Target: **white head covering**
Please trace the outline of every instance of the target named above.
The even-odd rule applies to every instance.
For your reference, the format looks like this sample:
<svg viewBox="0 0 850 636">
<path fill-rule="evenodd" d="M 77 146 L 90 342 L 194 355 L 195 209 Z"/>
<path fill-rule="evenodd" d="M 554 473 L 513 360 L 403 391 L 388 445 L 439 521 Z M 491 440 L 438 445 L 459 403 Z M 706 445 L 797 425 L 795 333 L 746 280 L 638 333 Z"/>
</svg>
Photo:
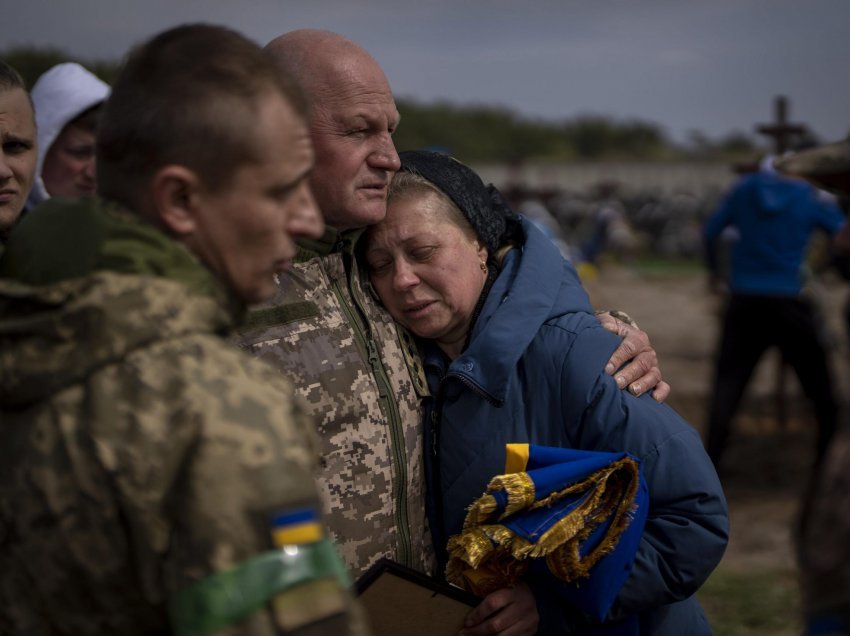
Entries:
<svg viewBox="0 0 850 636">
<path fill-rule="evenodd" d="M 28 209 L 50 197 L 46 190 L 41 176 L 43 163 L 48 151 L 65 126 L 72 120 L 90 108 L 104 101 L 110 93 L 110 87 L 78 63 L 62 63 L 53 67 L 40 76 L 32 88 L 31 95 L 34 104 L 38 143 L 38 155 L 34 182 L 27 205 Z"/>
<path fill-rule="evenodd" d="M 777 155 L 773 154 L 767 154 L 759 161 L 759 172 L 763 172 L 768 173 L 775 174 L 777 171 L 774 165 L 775 160 L 777 159 Z"/>
</svg>

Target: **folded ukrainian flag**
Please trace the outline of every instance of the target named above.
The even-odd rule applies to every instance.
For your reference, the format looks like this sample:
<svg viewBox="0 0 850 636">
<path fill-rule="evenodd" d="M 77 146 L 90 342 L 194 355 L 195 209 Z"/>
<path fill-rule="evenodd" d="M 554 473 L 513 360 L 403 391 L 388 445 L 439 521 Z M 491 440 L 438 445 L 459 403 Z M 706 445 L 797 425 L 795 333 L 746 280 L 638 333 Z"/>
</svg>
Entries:
<svg viewBox="0 0 850 636">
<path fill-rule="evenodd" d="M 578 609 L 600 621 L 606 615 L 631 569 L 648 512 L 648 496 L 638 460 L 626 453 L 612 453 L 548 447 L 525 444 L 508 444 L 507 448 L 506 473 L 491 480 L 485 493 L 470 506 L 461 533 L 450 538 L 448 543 L 449 561 L 446 572 L 448 580 L 480 596 L 516 584 L 524 575 L 545 573 L 558 579 L 561 594 Z"/>
</svg>

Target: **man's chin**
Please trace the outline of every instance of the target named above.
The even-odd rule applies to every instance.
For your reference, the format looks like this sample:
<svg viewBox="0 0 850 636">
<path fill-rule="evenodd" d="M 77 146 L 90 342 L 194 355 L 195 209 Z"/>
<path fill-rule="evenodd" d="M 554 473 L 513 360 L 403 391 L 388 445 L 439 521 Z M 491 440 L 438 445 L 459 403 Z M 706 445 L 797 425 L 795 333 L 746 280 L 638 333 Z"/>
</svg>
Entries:
<svg viewBox="0 0 850 636">
<path fill-rule="evenodd" d="M 326 223 L 331 226 L 340 231 L 350 230 L 364 228 L 378 223 L 383 220 L 386 215 L 386 204 L 383 202 L 375 202 L 361 203 L 352 207 L 340 214 L 335 215 L 335 218 L 330 215 L 326 215 Z"/>
<path fill-rule="evenodd" d="M 20 206 L 16 205 L 5 205 L 0 202 L 0 242 L 5 242 L 12 230 L 21 212 Z"/>
<path fill-rule="evenodd" d="M 263 304 L 273 299 L 278 290 L 278 279 L 276 278 L 273 287 L 264 286 L 263 289 L 257 290 L 252 290 L 250 293 L 240 294 L 237 291 L 237 295 L 245 305 L 251 307 Z"/>
</svg>

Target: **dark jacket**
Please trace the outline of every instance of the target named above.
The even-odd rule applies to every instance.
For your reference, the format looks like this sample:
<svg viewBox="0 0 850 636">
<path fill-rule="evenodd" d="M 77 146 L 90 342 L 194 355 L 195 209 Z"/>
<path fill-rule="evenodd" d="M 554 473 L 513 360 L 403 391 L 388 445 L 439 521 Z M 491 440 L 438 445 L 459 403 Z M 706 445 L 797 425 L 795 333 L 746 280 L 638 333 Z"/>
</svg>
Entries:
<svg viewBox="0 0 850 636">
<path fill-rule="evenodd" d="M 446 538 L 461 530 L 466 507 L 483 492 L 491 476 L 504 472 L 505 443 L 520 442 L 594 450 L 629 452 L 641 460 L 650 495 L 649 516 L 634 566 L 611 611 L 611 618 L 637 614 L 642 633 L 679 635 L 711 633 L 694 594 L 721 559 L 728 539 L 727 508 L 719 480 L 696 431 L 669 407 L 656 403 L 648 394 L 637 398 L 619 388 L 603 369 L 619 340 L 599 325 L 575 271 L 540 232 L 524 221 L 525 245 L 508 253 L 501 272 L 490 291 L 474 327 L 469 347 L 451 363 L 432 345 L 426 345 L 425 363 L 432 394 L 426 409 L 427 468 L 431 487 L 430 507 L 431 525 L 443 558 Z M 584 620 L 553 597 L 551 583 L 535 589 L 541 618 L 541 633 L 583 633 Z"/>
</svg>

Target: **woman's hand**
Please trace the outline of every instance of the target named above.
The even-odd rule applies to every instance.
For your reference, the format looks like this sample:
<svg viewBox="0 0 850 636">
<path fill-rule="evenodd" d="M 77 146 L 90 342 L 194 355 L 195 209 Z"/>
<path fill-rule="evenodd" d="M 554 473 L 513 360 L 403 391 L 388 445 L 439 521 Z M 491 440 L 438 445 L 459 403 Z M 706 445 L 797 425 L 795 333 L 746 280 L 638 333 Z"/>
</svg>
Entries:
<svg viewBox="0 0 850 636">
<path fill-rule="evenodd" d="M 653 398 L 658 402 L 662 402 L 670 395 L 671 386 L 663 380 L 656 353 L 650 343 L 648 335 L 634 324 L 630 324 L 613 316 L 607 312 L 596 314 L 603 327 L 624 339 L 618 348 L 612 355 L 606 366 L 606 373 L 615 376 L 615 380 L 621 389 L 627 387 L 630 392 L 636 396 L 651 390 Z M 619 367 L 628 362 L 622 369 Z"/>
<path fill-rule="evenodd" d="M 530 636 L 537 632 L 539 620 L 535 599 L 527 584 L 521 583 L 515 587 L 500 589 L 486 596 L 483 600 L 467 617 L 459 636 L 481 636 L 497 634 L 504 636 Z"/>
</svg>

